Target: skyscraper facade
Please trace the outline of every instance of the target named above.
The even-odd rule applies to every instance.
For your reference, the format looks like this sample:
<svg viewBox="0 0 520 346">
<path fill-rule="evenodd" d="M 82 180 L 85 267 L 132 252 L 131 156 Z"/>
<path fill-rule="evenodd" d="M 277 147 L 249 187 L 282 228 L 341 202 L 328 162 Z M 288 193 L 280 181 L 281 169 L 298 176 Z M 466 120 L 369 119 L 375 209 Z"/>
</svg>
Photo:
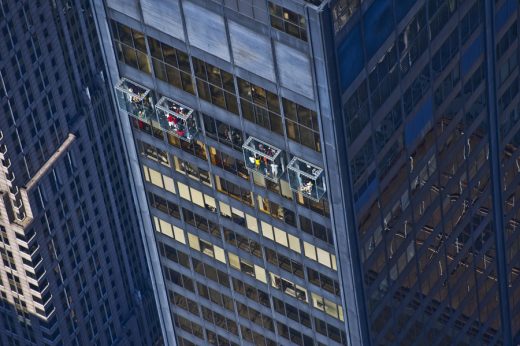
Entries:
<svg viewBox="0 0 520 346">
<path fill-rule="evenodd" d="M 362 310 L 366 340 L 372 344 L 465 345 L 518 345 L 520 328 L 520 296 L 518 244 L 518 207 L 517 203 L 519 162 L 518 35 L 518 1 L 504 1 L 357 1 L 342 0 L 330 4 L 336 63 L 338 100 L 342 111 L 337 113 L 339 137 L 346 154 L 342 166 L 349 197 L 348 218 L 354 247 L 358 249 L 359 284 L 363 287 Z"/>
<path fill-rule="evenodd" d="M 136 195 L 166 341 L 183 345 L 216 344 L 437 345 L 512 344 L 520 330 L 517 236 L 518 116 L 518 2 L 509 0 L 341 0 L 335 1 L 265 0 L 95 0 L 97 24 L 117 105 L 131 172 L 132 188 Z"/>
<path fill-rule="evenodd" d="M 239 345 L 243 344 L 274 345 L 333 345 L 348 344 L 337 249 L 333 231 L 333 213 L 329 191 L 338 174 L 329 179 L 327 165 L 334 167 L 335 148 L 331 137 L 332 125 L 323 44 L 318 7 L 307 2 L 229 1 L 94 1 L 108 67 L 131 164 L 133 181 L 138 198 L 163 321 L 169 342 L 185 345 Z M 344 211 L 338 198 L 337 210 Z"/>
<path fill-rule="evenodd" d="M 161 342 L 161 334 L 152 285 L 145 261 L 141 260 L 145 255 L 125 167 L 121 138 L 113 116 L 114 110 L 107 81 L 91 8 L 88 1 L 15 1 L 1 0 L 0 5 L 0 196 L 0 250 L 2 261 L 0 268 L 0 345 L 153 345 Z"/>
</svg>

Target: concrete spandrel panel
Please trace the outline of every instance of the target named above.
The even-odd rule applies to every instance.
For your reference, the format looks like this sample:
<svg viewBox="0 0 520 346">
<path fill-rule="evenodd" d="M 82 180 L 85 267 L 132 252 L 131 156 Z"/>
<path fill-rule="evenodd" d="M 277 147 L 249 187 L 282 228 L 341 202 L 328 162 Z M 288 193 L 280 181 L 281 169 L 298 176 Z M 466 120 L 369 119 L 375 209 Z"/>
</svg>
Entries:
<svg viewBox="0 0 520 346">
<path fill-rule="evenodd" d="M 138 5 L 138 0 L 108 0 L 107 3 L 108 7 L 109 7 L 117 11 L 125 14 L 135 19 L 140 20 L 140 17 Z"/>
<path fill-rule="evenodd" d="M 190 44 L 209 53 L 230 62 L 230 56 L 223 17 L 207 10 L 190 2 L 184 1 L 183 6 L 189 40 Z"/>
<path fill-rule="evenodd" d="M 274 66 L 270 41 L 266 36 L 255 32 L 243 26 L 229 20 L 228 24 L 234 61 L 236 65 L 262 77 L 273 81 L 275 77 L 274 70 Z"/>
<path fill-rule="evenodd" d="M 306 54 L 279 42 L 275 42 L 275 49 L 276 61 L 281 85 L 286 88 L 312 99 L 314 98 L 313 93 L 313 86 L 310 61 Z"/>
<path fill-rule="evenodd" d="M 141 5 L 143 13 L 144 22 L 148 25 L 179 39 L 184 40 L 184 35 L 180 11 L 179 0 L 141 0 Z"/>
</svg>

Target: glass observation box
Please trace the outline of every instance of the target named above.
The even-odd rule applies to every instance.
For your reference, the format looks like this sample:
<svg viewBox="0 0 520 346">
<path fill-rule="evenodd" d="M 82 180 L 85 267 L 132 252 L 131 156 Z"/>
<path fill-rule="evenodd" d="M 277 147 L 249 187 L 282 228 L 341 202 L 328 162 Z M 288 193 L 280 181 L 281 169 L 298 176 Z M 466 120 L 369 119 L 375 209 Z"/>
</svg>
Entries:
<svg viewBox="0 0 520 346">
<path fill-rule="evenodd" d="M 266 178 L 277 182 L 278 180 L 285 170 L 285 164 L 281 150 L 254 137 L 250 136 L 242 146 L 243 149 L 244 159 L 247 169 L 251 171 L 257 172 Z"/>
<path fill-rule="evenodd" d="M 300 193 L 309 198 L 315 201 L 319 201 L 322 198 L 326 191 L 323 169 L 312 164 L 300 158 L 294 157 L 289 163 L 287 168 L 290 186 L 296 192 Z"/>
<path fill-rule="evenodd" d="M 173 100 L 163 96 L 156 105 L 156 110 L 159 123 L 162 129 L 186 141 L 191 142 L 198 130 L 196 121 L 193 110 Z"/>
<path fill-rule="evenodd" d="M 116 92 L 117 101 L 119 109 L 140 120 L 149 123 L 154 115 L 150 90 L 136 83 L 125 78 L 122 78 L 117 84 L 115 88 Z"/>
</svg>

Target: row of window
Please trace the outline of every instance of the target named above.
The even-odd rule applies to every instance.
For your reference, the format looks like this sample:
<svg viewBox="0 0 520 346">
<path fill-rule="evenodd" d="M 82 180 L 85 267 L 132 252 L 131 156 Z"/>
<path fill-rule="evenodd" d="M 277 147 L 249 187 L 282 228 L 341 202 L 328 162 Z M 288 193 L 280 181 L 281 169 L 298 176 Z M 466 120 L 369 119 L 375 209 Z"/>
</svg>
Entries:
<svg viewBox="0 0 520 346">
<path fill-rule="evenodd" d="M 179 273 L 175 274 L 168 274 L 171 278 L 175 277 L 175 283 L 182 287 L 188 286 L 190 288 L 197 286 L 199 295 L 229 311 L 234 312 L 233 304 L 233 300 L 227 296 L 199 282 L 191 283 L 190 279 Z M 272 297 L 275 311 L 309 328 L 313 328 L 309 314 L 277 298 Z M 233 290 L 256 302 L 270 308 L 271 306 L 268 294 L 263 291 L 244 282 L 236 278 L 232 278 Z M 346 338 L 345 332 L 317 318 L 314 318 L 314 326 L 317 332 L 339 343 L 346 343 Z M 265 328 L 272 330 L 272 320 L 267 316 L 260 314 L 240 303 L 237 303 L 237 307 L 241 316 L 249 319 Z M 212 280 L 220 284 L 223 284 L 223 277 L 228 277 L 225 273 L 218 274 L 219 271 L 208 265 L 194 259 L 194 267 L 199 274 L 206 275 Z M 186 263 L 185 267 L 189 268 L 189 256 L 165 244 L 159 242 L 161 254 L 169 259 L 174 258 L 182 258 L 186 259 Z M 189 304 L 190 300 L 170 291 L 170 299 L 175 298 L 174 304 L 186 310 L 198 315 L 196 304 Z M 223 285 L 225 286 L 229 288 L 229 283 Z M 190 281 L 189 285 L 183 282 Z M 267 327 L 263 324 L 268 323 Z M 168 273 L 172 270 L 168 269 Z"/>
<path fill-rule="evenodd" d="M 235 80 L 232 74 L 199 59 L 192 57 L 198 96 L 206 101 L 235 114 L 240 114 L 235 86 Z M 278 95 L 237 77 L 242 114 L 244 118 L 283 136 L 283 128 Z M 150 49 L 156 77 L 194 95 L 194 90 L 188 55 L 181 51 L 148 36 L 148 45 Z M 282 98 L 284 103 L 286 115 L 286 131 L 289 138 L 316 151 L 321 152 L 320 137 L 316 112 Z M 118 54 L 118 58 L 121 62 L 150 74 L 150 67 L 146 50 L 145 35 L 120 23 L 112 21 L 113 34 Z"/>
<path fill-rule="evenodd" d="M 242 151 L 241 146 L 242 137 L 236 129 L 206 115 L 204 115 L 204 119 L 209 119 L 219 126 L 218 133 L 214 134 L 207 133 L 208 137 L 217 138 L 219 142 L 228 144 L 238 151 Z M 286 181 L 281 179 L 277 182 L 271 181 L 260 175 L 253 172 L 253 180 L 256 185 L 267 189 L 272 192 L 276 193 L 285 198 L 291 200 L 293 199 L 293 192 Z M 168 144 L 181 149 L 185 152 L 202 159 L 207 160 L 205 145 L 203 142 L 196 140 L 192 142 L 182 141 L 177 137 L 167 133 Z M 296 201 L 304 207 L 322 215 L 329 216 L 330 212 L 327 199 L 323 198 L 319 201 L 315 201 L 306 197 L 302 193 L 298 193 Z M 160 139 L 164 139 L 162 130 L 131 117 L 131 122 L 136 130 L 142 131 Z M 229 137 L 230 132 L 236 140 L 233 142 L 223 139 Z M 165 151 L 155 148 L 156 151 L 162 151 L 161 155 L 165 157 L 169 154 Z M 157 161 L 155 154 L 151 154 L 149 158 Z M 142 151 L 142 155 L 149 155 L 148 152 Z M 166 162 L 161 157 L 161 162 Z"/>
<path fill-rule="evenodd" d="M 263 259 L 262 252 L 262 246 L 254 240 L 243 236 L 223 226 L 224 241 L 258 258 Z M 303 265 L 280 254 L 275 251 L 268 248 L 264 248 L 267 260 L 272 264 L 292 274 L 304 279 Z M 182 208 L 182 213 L 186 222 L 203 231 L 221 239 L 219 226 L 215 223 L 189 210 Z M 337 281 L 310 268 L 307 268 L 308 276 L 311 283 L 328 291 L 335 295 L 339 296 L 339 285 Z M 179 207 L 175 204 L 150 192 L 148 194 L 152 206 L 179 219 L 181 218 L 178 212 Z M 176 226 L 169 227 L 163 220 L 156 218 L 156 229 L 160 232 L 185 244 L 183 235 L 176 233 L 181 230 Z M 280 230 L 275 227 L 275 232 L 279 244 L 289 245 L 285 237 L 288 236 L 294 250 L 301 253 L 299 242 L 297 238 L 291 235 L 286 235 Z M 197 248 L 198 251 L 202 247 L 204 252 L 214 257 L 214 250 L 210 244 L 203 240 L 198 240 L 200 243 Z M 242 226 L 245 226 L 245 219 L 243 218 Z M 267 223 L 264 227 L 269 227 Z M 217 251 L 221 251 L 218 247 Z"/>
<path fill-rule="evenodd" d="M 180 197 L 206 209 L 217 211 L 217 206 L 214 198 L 203 193 L 193 187 L 188 187 L 185 183 L 177 182 Z M 293 226 L 296 227 L 296 221 L 294 212 L 266 199 L 262 197 L 258 196 L 260 206 L 260 210 Z M 258 233 L 258 226 L 256 218 L 234 208 L 233 213 L 228 205 L 219 200 L 219 209 L 222 216 L 231 218 L 238 224 L 243 225 L 247 223 L 247 227 L 252 231 Z M 304 252 L 306 256 L 336 271 L 336 260 L 335 256 L 327 251 L 307 242 L 304 242 Z M 215 175 L 217 190 L 249 204 L 252 193 Z M 174 194 L 176 193 L 175 185 L 173 179 L 155 170 L 143 165 L 144 176 L 145 180 Z M 265 222 L 261 221 L 263 236 L 272 240 L 286 247 L 289 247 L 287 239 L 295 236 L 293 236 L 276 228 Z M 283 232 L 284 236 L 275 238 L 276 230 Z M 290 248 L 300 254 L 301 251 L 298 243 L 298 248 Z M 167 207 L 168 213 L 172 215 L 172 211 Z M 224 187 L 223 182 L 227 183 Z M 316 222 L 311 224 L 318 225 Z M 174 210 L 173 213 L 179 213 Z"/>
<path fill-rule="evenodd" d="M 306 21 L 303 16 L 298 14 L 283 7 L 273 3 L 269 1 L 269 6 L 270 22 L 272 27 L 277 29 L 304 41 L 307 41 Z"/>
<path fill-rule="evenodd" d="M 312 291 L 310 298 L 306 289 L 285 278 L 273 273 L 269 273 L 269 279 L 265 269 L 242 258 L 233 253 L 211 243 L 187 231 L 188 244 L 192 250 L 196 250 L 225 264 L 229 263 L 231 267 L 260 281 L 266 284 L 269 283 L 273 287 L 304 302 L 309 302 L 309 297 L 313 306 L 338 319 L 343 320 L 343 316 L 342 307 Z M 166 235 L 186 245 L 186 238 L 183 231 L 179 228 L 158 217 L 154 216 L 154 224 L 157 231 Z M 193 291 L 191 283 L 187 289 Z"/>
</svg>

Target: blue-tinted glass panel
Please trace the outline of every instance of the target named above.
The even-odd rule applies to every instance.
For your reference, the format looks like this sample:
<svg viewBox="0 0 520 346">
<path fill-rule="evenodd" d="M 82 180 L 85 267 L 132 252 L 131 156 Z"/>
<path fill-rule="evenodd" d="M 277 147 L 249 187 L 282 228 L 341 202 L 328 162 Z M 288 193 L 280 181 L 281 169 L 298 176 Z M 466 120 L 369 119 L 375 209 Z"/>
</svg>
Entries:
<svg viewBox="0 0 520 346">
<path fill-rule="evenodd" d="M 367 11 L 364 16 L 364 29 L 367 54 L 367 59 L 369 60 L 377 50 L 388 37 L 394 28 L 394 18 L 392 8 L 392 2 L 387 0 L 376 0 Z"/>
<path fill-rule="evenodd" d="M 415 115 L 412 116 L 410 121 L 406 124 L 405 131 L 405 142 L 406 146 L 410 145 L 420 136 L 424 135 L 425 130 L 431 122 L 433 118 L 433 108 L 432 97 L 429 97 Z"/>
<path fill-rule="evenodd" d="M 395 5 L 396 21 L 397 23 L 405 16 L 416 1 L 417 0 L 396 0 L 394 1 Z"/>
<path fill-rule="evenodd" d="M 509 17 L 514 14 L 517 10 L 518 5 L 517 0 L 508 0 L 497 12 L 495 18 L 496 18 L 495 23 L 495 27 L 497 32 L 501 29 L 506 22 Z"/>
<path fill-rule="evenodd" d="M 462 75 L 466 75 L 472 66 L 483 52 L 484 50 L 484 44 L 483 33 L 481 33 L 464 53 L 463 53 L 461 61 L 461 67 Z"/>
<path fill-rule="evenodd" d="M 354 197 L 356 198 L 357 197 L 357 199 L 354 206 L 356 212 L 360 212 L 365 205 L 370 199 L 371 196 L 378 191 L 378 181 L 376 178 L 375 174 L 372 174 L 367 180 L 367 181 L 363 187 L 362 191 L 359 191 L 360 195 Z"/>
<path fill-rule="evenodd" d="M 342 91 L 346 90 L 350 84 L 360 72 L 363 66 L 363 53 L 362 49 L 360 25 L 358 23 L 339 45 L 338 50 L 338 61 L 340 72 L 341 87 Z"/>
</svg>

